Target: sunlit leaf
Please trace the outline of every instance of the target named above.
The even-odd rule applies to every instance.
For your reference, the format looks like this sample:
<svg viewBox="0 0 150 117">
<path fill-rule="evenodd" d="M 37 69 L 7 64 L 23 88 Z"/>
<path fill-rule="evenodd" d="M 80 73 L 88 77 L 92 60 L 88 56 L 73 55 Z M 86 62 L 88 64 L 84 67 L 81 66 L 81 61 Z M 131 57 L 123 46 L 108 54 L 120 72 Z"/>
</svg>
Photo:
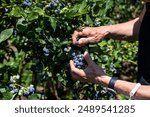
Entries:
<svg viewBox="0 0 150 117">
<path fill-rule="evenodd" d="M 8 39 L 9 37 L 10 39 L 10 37 L 13 33 L 13 28 L 9 28 L 11 29 L 6 29 L 1 32 L 0 35 L 0 43 Z"/>
</svg>

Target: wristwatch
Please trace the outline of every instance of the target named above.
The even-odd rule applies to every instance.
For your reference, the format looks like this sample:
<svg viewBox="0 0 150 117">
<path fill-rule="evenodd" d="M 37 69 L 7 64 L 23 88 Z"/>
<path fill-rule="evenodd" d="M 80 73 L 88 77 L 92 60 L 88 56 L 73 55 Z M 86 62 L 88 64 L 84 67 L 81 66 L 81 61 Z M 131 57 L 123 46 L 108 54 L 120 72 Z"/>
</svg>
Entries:
<svg viewBox="0 0 150 117">
<path fill-rule="evenodd" d="M 117 77 L 112 77 L 109 82 L 108 87 L 108 88 L 113 89 L 114 89 L 114 86 L 116 82 L 118 79 Z"/>
<path fill-rule="evenodd" d="M 114 90 L 114 86 L 116 82 L 118 79 L 118 78 L 113 76 L 110 80 L 108 86 L 107 87 L 107 91 L 109 95 L 110 93 L 110 98 L 108 99 L 112 99 L 116 96 L 117 92 Z"/>
</svg>

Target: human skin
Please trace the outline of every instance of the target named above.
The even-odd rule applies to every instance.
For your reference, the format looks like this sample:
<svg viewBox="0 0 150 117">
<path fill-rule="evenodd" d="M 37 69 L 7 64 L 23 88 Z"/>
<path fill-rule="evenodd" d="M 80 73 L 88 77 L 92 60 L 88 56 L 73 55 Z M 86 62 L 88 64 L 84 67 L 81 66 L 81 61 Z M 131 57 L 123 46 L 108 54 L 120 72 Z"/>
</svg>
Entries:
<svg viewBox="0 0 150 117">
<path fill-rule="evenodd" d="M 150 2 L 150 0 L 142 0 L 145 2 Z"/>
<path fill-rule="evenodd" d="M 103 39 L 108 37 L 110 38 L 122 40 L 131 41 L 136 40 L 138 37 L 138 35 L 140 27 L 143 17 L 145 13 L 145 6 L 140 16 L 132 20 L 127 22 L 114 25 L 105 26 L 97 27 L 86 27 L 79 31 L 75 31 L 72 36 L 73 45 L 74 43 L 75 45 L 78 38 L 78 46 L 81 46 L 90 43 L 97 43 Z M 85 69 L 84 70 L 75 68 L 74 63 L 71 59 L 70 63 L 70 67 L 71 73 L 74 79 L 79 80 L 83 82 L 88 82 L 102 85 L 106 87 L 107 87 L 111 78 L 111 77 L 104 73 L 103 69 L 96 64 L 91 58 L 87 52 L 85 52 L 84 57 L 88 64 L 87 68 Z M 131 91 L 136 85 L 136 83 L 133 83 L 121 80 L 117 80 L 115 84 L 114 89 L 119 93 L 121 93 L 128 96 Z M 135 99 L 150 99 L 150 86 L 141 85 L 134 96 Z M 150 0 L 146 0 L 149 1 L 150 1 Z"/>
</svg>

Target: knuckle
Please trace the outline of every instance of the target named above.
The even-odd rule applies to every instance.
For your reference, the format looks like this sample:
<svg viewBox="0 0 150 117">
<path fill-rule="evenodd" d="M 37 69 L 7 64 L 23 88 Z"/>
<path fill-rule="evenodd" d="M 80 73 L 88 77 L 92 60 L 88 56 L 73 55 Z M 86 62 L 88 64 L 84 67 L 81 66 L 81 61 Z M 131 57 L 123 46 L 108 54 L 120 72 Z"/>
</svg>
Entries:
<svg viewBox="0 0 150 117">
<path fill-rule="evenodd" d="M 75 30 L 73 34 L 77 34 L 79 33 Z"/>
</svg>

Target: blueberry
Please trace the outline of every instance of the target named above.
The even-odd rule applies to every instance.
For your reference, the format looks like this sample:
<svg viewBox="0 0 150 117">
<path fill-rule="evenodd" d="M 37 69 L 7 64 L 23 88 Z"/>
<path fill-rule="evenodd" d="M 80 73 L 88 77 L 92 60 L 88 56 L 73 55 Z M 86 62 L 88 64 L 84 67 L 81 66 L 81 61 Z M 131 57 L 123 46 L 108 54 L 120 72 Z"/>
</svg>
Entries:
<svg viewBox="0 0 150 117">
<path fill-rule="evenodd" d="M 79 66 L 75 66 L 79 69 L 82 69 L 82 67 L 78 65 Z"/>
<path fill-rule="evenodd" d="M 9 88 L 14 88 L 15 87 L 12 83 L 11 85 L 10 83 Z"/>
<path fill-rule="evenodd" d="M 38 72 L 42 72 L 43 68 L 41 64 L 36 64 L 36 66 L 35 71 Z"/>
<path fill-rule="evenodd" d="M 32 5 L 32 0 L 25 0 L 23 3 L 24 6 L 29 7 Z"/>
<path fill-rule="evenodd" d="M 39 74 L 39 79 L 42 80 L 42 81 L 46 79 L 46 74 L 41 74 L 40 76 Z"/>
<path fill-rule="evenodd" d="M 58 3 L 61 1 L 59 0 L 54 1 L 57 3 Z"/>
<path fill-rule="evenodd" d="M 76 55 L 74 51 L 72 54 L 72 57 L 76 57 L 74 56 Z"/>
<path fill-rule="evenodd" d="M 54 9 L 53 8 L 58 6 L 60 1 L 58 0 L 54 0 L 50 2 L 49 7 L 50 9 Z"/>
<path fill-rule="evenodd" d="M 44 54 L 45 53 L 49 53 L 49 51 L 45 46 L 43 49 Z"/>
<path fill-rule="evenodd" d="M 28 2 L 28 4 L 26 5 L 31 6 L 32 4 L 32 2 Z"/>
<path fill-rule="evenodd" d="M 59 5 L 57 3 L 53 3 L 53 6 L 56 7 Z"/>
<path fill-rule="evenodd" d="M 14 35 L 16 38 L 17 34 L 17 31 L 15 29 L 14 31 Z"/>
<path fill-rule="evenodd" d="M 24 93 L 22 93 L 26 96 L 29 96 L 30 94 L 30 92 L 28 91 L 24 91 Z"/>
<path fill-rule="evenodd" d="M 35 90 L 33 85 L 30 85 L 29 90 L 30 93 L 34 93 Z"/>
<path fill-rule="evenodd" d="M 79 66 L 83 66 L 85 64 L 83 62 L 79 62 L 78 64 Z"/>
<path fill-rule="evenodd" d="M 84 69 L 86 64 L 86 60 L 85 62 L 83 55 L 81 50 L 80 52 L 79 48 L 78 50 L 73 50 L 71 54 L 71 58 L 73 59 L 75 67 L 80 69 Z"/>
<path fill-rule="evenodd" d="M 54 13 L 60 13 L 60 10 L 58 9 L 54 11 L 56 12 Z"/>
<path fill-rule="evenodd" d="M 79 58 L 78 61 L 81 62 L 85 59 L 82 58 Z"/>
<path fill-rule="evenodd" d="M 19 91 L 16 87 L 13 91 L 16 93 Z"/>
<path fill-rule="evenodd" d="M 43 52 L 45 56 L 49 56 L 49 51 L 45 46 L 43 49 Z"/>
<path fill-rule="evenodd" d="M 10 92 L 14 94 L 17 93 L 18 93 L 19 90 L 15 87 L 16 88 L 11 89 L 11 91 Z"/>
<path fill-rule="evenodd" d="M 43 54 L 47 57 L 50 55 L 45 53 Z"/>
<path fill-rule="evenodd" d="M 68 53 L 66 52 L 68 52 L 68 48 L 64 48 L 64 52 Z"/>
<path fill-rule="evenodd" d="M 97 100 L 99 97 L 100 91 L 96 91 L 95 96 Z"/>
</svg>

